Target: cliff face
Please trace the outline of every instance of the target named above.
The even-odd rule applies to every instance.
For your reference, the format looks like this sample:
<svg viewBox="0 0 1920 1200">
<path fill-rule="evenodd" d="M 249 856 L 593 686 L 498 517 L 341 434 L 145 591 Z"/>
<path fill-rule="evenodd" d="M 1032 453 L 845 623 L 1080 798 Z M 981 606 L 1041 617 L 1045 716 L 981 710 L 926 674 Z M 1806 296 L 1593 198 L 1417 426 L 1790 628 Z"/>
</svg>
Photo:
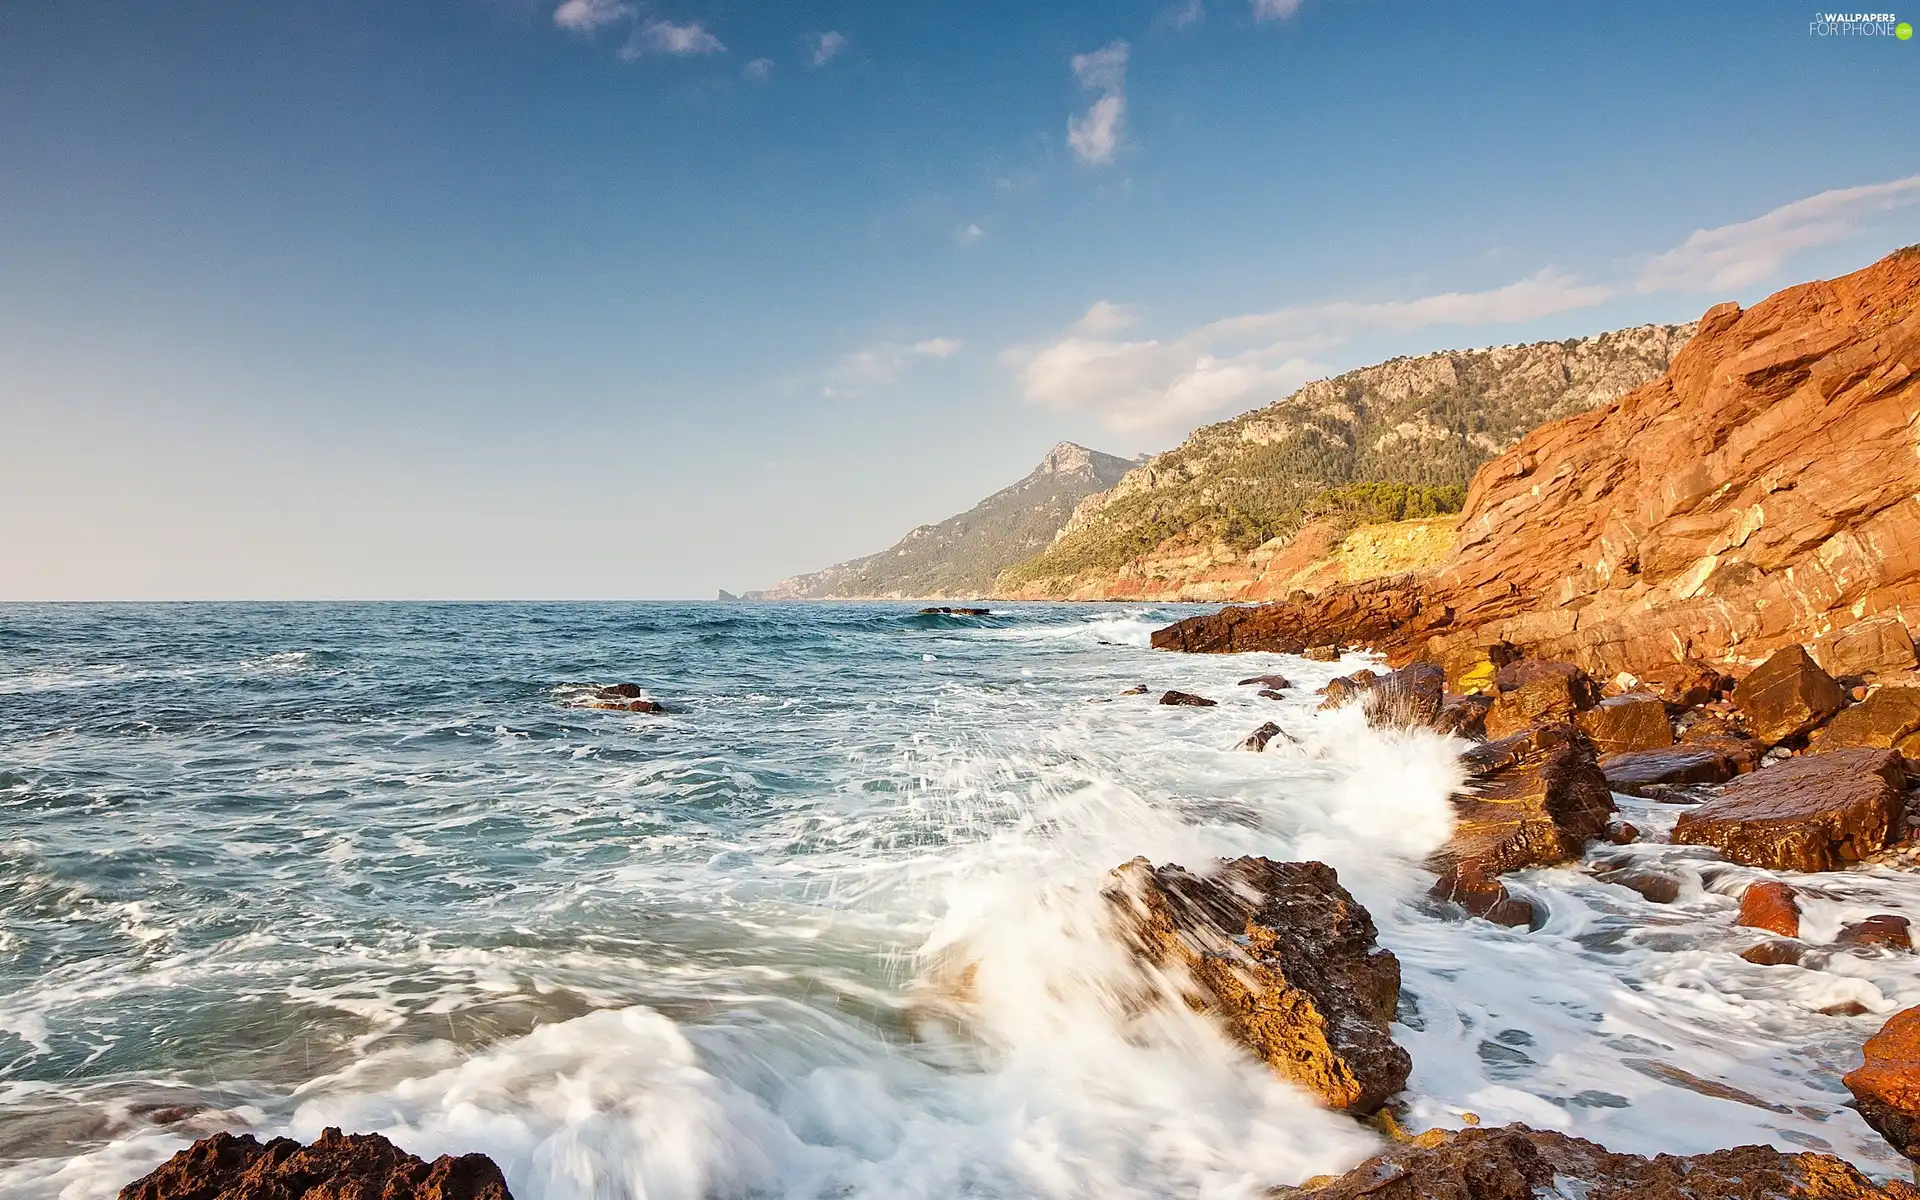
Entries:
<svg viewBox="0 0 1920 1200">
<path fill-rule="evenodd" d="M 1746 666 L 1791 643 L 1809 643 L 1819 657 L 1876 629 L 1912 656 L 1905 634 L 1920 623 L 1920 250 L 1911 247 L 1849 276 L 1789 288 L 1744 311 L 1730 303 L 1710 309 L 1666 376 L 1611 403 L 1540 428 L 1479 470 L 1464 507 L 1457 546 L 1431 578 L 1329 592 L 1309 601 L 1227 613 L 1155 639 L 1170 647 L 1246 649 L 1279 643 L 1310 626 L 1320 638 L 1372 642 L 1401 659 L 1444 654 L 1461 643 L 1503 640 L 1598 671 L 1655 675 L 1686 659 Z"/>
<path fill-rule="evenodd" d="M 1401 358 L 1314 383 L 1269 406 L 1194 432 L 1181 446 L 1129 472 L 1112 491 L 1084 500 L 1047 550 L 1007 571 L 995 583 L 997 594 L 1021 598 L 1245 599 L 1281 596 L 1291 584 L 1269 566 L 1301 528 L 1325 519 L 1337 533 L 1355 524 L 1435 515 L 1456 509 L 1474 468 L 1541 423 L 1605 403 L 1662 374 L 1693 328 L 1656 324 L 1581 339 Z M 1398 484 L 1397 490 L 1355 485 Z"/>
<path fill-rule="evenodd" d="M 1064 441 L 1054 446 L 1030 474 L 967 511 L 940 523 L 918 527 L 887 550 L 782 581 L 763 591 L 745 593 L 747 599 L 969 598 L 987 594 L 998 573 L 1048 544 L 1084 497 L 1108 489 L 1137 463 Z"/>
</svg>

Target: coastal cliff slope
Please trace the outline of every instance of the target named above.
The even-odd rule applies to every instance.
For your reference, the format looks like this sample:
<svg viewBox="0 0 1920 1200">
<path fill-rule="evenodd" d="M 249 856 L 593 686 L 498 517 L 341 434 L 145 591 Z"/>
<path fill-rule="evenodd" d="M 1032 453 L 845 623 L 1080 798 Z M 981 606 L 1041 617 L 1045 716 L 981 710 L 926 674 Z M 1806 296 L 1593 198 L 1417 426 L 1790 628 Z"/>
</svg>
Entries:
<svg viewBox="0 0 1920 1200">
<path fill-rule="evenodd" d="M 1336 589 L 1291 603 L 1233 610 L 1161 631 L 1155 644 L 1188 649 L 1266 649 L 1301 636 L 1375 644 L 1401 661 L 1474 643 L 1505 641 L 1597 671 L 1656 673 L 1686 659 L 1746 666 L 1793 642 L 1821 650 L 1867 622 L 1911 631 L 1920 619 L 1920 247 L 1909 247 L 1847 276 L 1790 287 L 1745 310 L 1730 302 L 1710 309 L 1666 375 L 1605 406 L 1541 427 L 1479 470 L 1465 503 L 1456 545 L 1433 576 Z"/>
<path fill-rule="evenodd" d="M 995 593 L 1010 598 L 1220 600 L 1282 596 L 1294 587 L 1298 570 L 1331 552 L 1354 526 L 1433 517 L 1457 510 L 1476 467 L 1542 423 L 1602 405 L 1662 375 L 1694 330 L 1691 325 L 1646 325 L 1585 338 L 1404 357 L 1308 384 L 1279 402 L 1193 432 L 1182 445 L 1129 472 L 1112 490 L 1084 501 L 1045 551 L 1010 568 L 995 582 Z"/>
<path fill-rule="evenodd" d="M 999 572 L 1048 544 L 1084 497 L 1112 487 L 1136 462 L 1063 441 L 1052 448 L 1029 475 L 991 495 L 971 509 L 937 524 L 916 527 L 889 549 L 778 582 L 767 589 L 746 593 L 744 598 L 767 600 L 826 599 L 970 598 L 987 594 Z"/>
</svg>

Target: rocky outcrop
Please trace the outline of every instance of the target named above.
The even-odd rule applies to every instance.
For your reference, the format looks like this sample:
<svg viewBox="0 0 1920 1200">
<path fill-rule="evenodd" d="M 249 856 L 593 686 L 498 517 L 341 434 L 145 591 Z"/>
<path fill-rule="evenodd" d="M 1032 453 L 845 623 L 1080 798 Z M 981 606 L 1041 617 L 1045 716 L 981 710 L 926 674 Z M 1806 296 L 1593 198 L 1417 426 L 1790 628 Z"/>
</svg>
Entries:
<svg viewBox="0 0 1920 1200">
<path fill-rule="evenodd" d="M 1891 838 L 1904 835 L 1902 790 L 1906 782 L 1904 761 L 1896 751 L 1856 749 L 1793 757 L 1732 781 L 1717 797 L 1680 817 L 1671 836 L 1675 843 L 1712 846 L 1732 861 L 1751 866 L 1811 872 L 1831 870 L 1865 858 L 1887 846 Z"/>
<path fill-rule="evenodd" d="M 1277 1200 L 1527 1200 L 1556 1196 L 1609 1200 L 1918 1200 L 1920 1189 L 1898 1181 L 1878 1185 L 1843 1160 L 1827 1154 L 1785 1153 L 1770 1147 L 1748 1145 L 1701 1155 L 1644 1157 L 1611 1152 L 1595 1143 L 1560 1133 L 1513 1125 L 1496 1128 L 1430 1132 L 1406 1141 L 1336 1177 L 1324 1177 L 1268 1193 Z"/>
<path fill-rule="evenodd" d="M 1468 792 L 1453 799 L 1456 820 L 1454 833 L 1432 859 L 1443 878 L 1469 868 L 1494 876 L 1528 866 L 1558 863 L 1579 857 L 1587 843 L 1604 832 L 1615 806 L 1588 739 L 1570 724 L 1551 724 L 1473 747 L 1461 757 L 1469 772 Z"/>
<path fill-rule="evenodd" d="M 1266 722 L 1254 730 L 1240 745 L 1240 749 L 1255 752 L 1263 752 L 1270 741 L 1276 736 L 1287 737 L 1281 727 L 1272 722 Z"/>
<path fill-rule="evenodd" d="M 262 1144 L 251 1135 L 214 1134 L 181 1151 L 146 1176 L 121 1189 L 118 1200 L 512 1200 L 499 1167 L 482 1153 L 440 1157 L 430 1164 L 375 1134 L 343 1135 L 338 1128 L 329 1128 L 310 1146 L 283 1136 Z"/>
<path fill-rule="evenodd" d="M 1366 1115 L 1404 1087 L 1412 1062 L 1388 1030 L 1397 1009 L 1400 969 L 1393 954 L 1376 946 L 1371 915 L 1341 886 L 1333 869 L 1318 862 L 1287 863 L 1248 857 L 1225 862 L 1205 878 L 1177 866 L 1156 867 L 1142 857 L 1116 869 L 1106 895 L 1115 908 L 1123 934 L 1141 957 L 1158 966 L 1182 969 L 1190 981 L 1188 1003 L 1221 1019 L 1230 1033 L 1256 1056 L 1336 1109 Z"/>
<path fill-rule="evenodd" d="M 1843 1077 L 1843 1082 L 1855 1097 L 1855 1106 L 1863 1119 L 1899 1152 L 1920 1162 L 1920 1005 L 1895 1014 L 1864 1046 L 1864 1065 Z"/>
<path fill-rule="evenodd" d="M 1920 458 L 1913 433 L 1920 416 L 1920 247 L 1847 276 L 1788 288 L 1747 310 L 1726 303 L 1710 310 L 1664 377 L 1599 408 L 1539 428 L 1479 470 L 1466 501 L 1458 544 L 1432 577 L 1345 589 L 1262 610 L 1235 610 L 1183 622 L 1155 637 L 1156 646 L 1193 650 L 1285 649 L 1307 638 L 1373 646 L 1399 662 L 1496 641 L 1524 646 L 1531 657 L 1570 660 L 1607 679 L 1623 671 L 1649 680 L 1691 660 L 1746 668 L 1785 646 L 1810 643 L 1836 663 L 1896 671 L 1920 614 Z M 1850 638 L 1847 629 L 1880 620 Z"/>
</svg>

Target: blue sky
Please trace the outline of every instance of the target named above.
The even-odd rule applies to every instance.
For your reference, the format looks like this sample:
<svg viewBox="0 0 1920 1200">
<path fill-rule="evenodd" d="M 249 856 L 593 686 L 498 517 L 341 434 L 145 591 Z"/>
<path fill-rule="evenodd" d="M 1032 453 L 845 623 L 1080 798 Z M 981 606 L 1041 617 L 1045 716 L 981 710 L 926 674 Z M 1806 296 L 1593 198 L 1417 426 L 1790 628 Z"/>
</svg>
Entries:
<svg viewBox="0 0 1920 1200">
<path fill-rule="evenodd" d="M 1124 454 L 1169 448 L 1192 426 L 1274 400 L 1303 380 L 1401 353 L 1582 334 L 1644 321 L 1691 319 L 1710 304 L 1852 269 L 1920 237 L 1920 39 L 1814 36 L 1804 4 L 1392 4 L 1353 0 L 1171 0 L 1167 3 L 746 4 L 733 0 L 346 0 L 0 3 L 0 598 L 707 597 L 873 550 L 1014 480 L 1063 437 Z"/>
</svg>

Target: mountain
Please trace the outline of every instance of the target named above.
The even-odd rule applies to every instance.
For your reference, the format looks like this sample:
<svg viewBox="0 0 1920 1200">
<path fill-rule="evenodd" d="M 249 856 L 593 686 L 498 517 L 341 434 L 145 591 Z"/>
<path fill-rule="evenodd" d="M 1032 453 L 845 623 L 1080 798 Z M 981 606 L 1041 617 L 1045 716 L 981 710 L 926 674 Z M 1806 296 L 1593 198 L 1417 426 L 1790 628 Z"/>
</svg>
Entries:
<svg viewBox="0 0 1920 1200">
<path fill-rule="evenodd" d="M 1354 527 L 1458 512 L 1475 469 L 1538 425 L 1602 405 L 1664 374 L 1675 353 L 1693 335 L 1693 325 L 1646 325 L 1585 338 L 1402 357 L 1307 385 L 1276 403 L 1194 432 L 1182 445 L 1129 472 L 1111 491 L 1084 500 L 1047 549 L 1000 574 L 993 591 L 1000 596 L 1039 599 L 1233 599 L 1284 593 L 1292 572 L 1334 549 Z M 1303 527 L 1313 528 L 1312 553 L 1287 554 L 1286 546 Z M 1413 538 L 1444 549 L 1451 536 Z"/>
<path fill-rule="evenodd" d="M 1920 628 L 1920 461 L 1920 245 L 1844 277 L 1796 285 L 1744 310 L 1730 302 L 1710 309 L 1664 376 L 1606 405 L 1542 427 L 1478 470 L 1463 512 L 1457 540 L 1436 570 L 1193 619 L 1154 635 L 1158 646 L 1192 650 L 1271 649 L 1336 642 L 1374 645 L 1401 662 L 1423 655 L 1442 661 L 1498 641 L 1523 647 L 1529 656 L 1573 661 L 1602 677 L 1625 671 L 1644 679 L 1683 677 L 1701 661 L 1744 668 L 1798 642 L 1836 676 L 1877 672 L 1882 683 L 1915 667 L 1913 631 Z"/>
<path fill-rule="evenodd" d="M 1000 572 L 1048 545 L 1084 497 L 1109 489 L 1136 463 L 1069 442 L 1060 442 L 1027 477 L 995 493 L 970 510 L 934 525 L 921 525 L 885 551 L 782 581 L 762 591 L 746 593 L 746 599 L 967 598 L 985 595 Z"/>
</svg>

